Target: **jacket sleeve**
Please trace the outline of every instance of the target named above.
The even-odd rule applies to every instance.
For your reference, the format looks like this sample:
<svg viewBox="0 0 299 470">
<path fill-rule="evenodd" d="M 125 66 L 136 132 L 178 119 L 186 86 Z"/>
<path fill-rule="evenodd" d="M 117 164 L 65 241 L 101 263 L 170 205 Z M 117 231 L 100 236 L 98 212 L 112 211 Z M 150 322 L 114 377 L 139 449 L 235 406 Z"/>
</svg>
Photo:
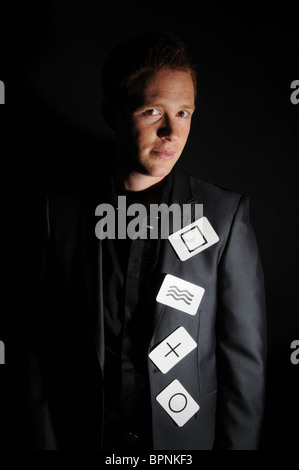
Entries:
<svg viewBox="0 0 299 470">
<path fill-rule="evenodd" d="M 263 416 L 265 383 L 266 347 L 266 316 L 263 274 L 256 241 L 249 219 L 249 202 L 247 198 L 241 198 L 230 231 L 227 242 L 219 263 L 218 284 L 218 304 L 216 329 L 217 341 L 217 357 L 218 397 L 216 417 L 216 432 L 215 449 L 233 450 L 253 450 L 258 448 Z"/>
</svg>

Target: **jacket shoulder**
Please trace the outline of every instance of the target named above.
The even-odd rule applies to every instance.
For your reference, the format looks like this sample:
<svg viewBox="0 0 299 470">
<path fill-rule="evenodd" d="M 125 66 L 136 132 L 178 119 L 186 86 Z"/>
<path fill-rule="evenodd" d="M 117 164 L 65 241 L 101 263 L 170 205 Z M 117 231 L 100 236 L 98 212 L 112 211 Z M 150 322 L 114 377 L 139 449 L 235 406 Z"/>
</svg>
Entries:
<svg viewBox="0 0 299 470">
<path fill-rule="evenodd" d="M 207 206 L 212 206 L 214 210 L 218 208 L 230 210 L 236 209 L 239 204 L 241 199 L 247 199 L 245 195 L 240 194 L 229 189 L 212 183 L 207 181 L 203 180 L 196 176 L 181 170 L 180 171 L 184 178 L 188 178 L 190 183 L 192 195 L 197 202 L 203 204 Z"/>
<path fill-rule="evenodd" d="M 73 191 L 66 192 L 60 191 L 50 191 L 45 198 L 45 209 L 48 238 L 51 238 L 53 242 L 59 242 L 76 238 L 82 231 L 81 227 L 85 216 L 87 201 L 85 196 L 79 192 Z"/>
<path fill-rule="evenodd" d="M 193 197 L 198 204 L 202 204 L 202 214 L 207 218 L 221 240 L 219 246 L 224 248 L 228 239 L 232 227 L 236 221 L 240 217 L 249 221 L 249 199 L 245 196 L 203 180 L 193 175 L 187 174 L 187 178 L 189 179 L 191 190 Z"/>
<path fill-rule="evenodd" d="M 221 200 L 233 202 L 239 201 L 241 197 L 245 197 L 244 196 L 227 188 L 219 186 L 209 182 L 202 180 L 197 177 L 190 175 L 191 182 L 192 186 L 195 190 L 199 189 L 202 194 L 209 195 L 209 197 L 219 200 L 220 197 Z"/>
</svg>

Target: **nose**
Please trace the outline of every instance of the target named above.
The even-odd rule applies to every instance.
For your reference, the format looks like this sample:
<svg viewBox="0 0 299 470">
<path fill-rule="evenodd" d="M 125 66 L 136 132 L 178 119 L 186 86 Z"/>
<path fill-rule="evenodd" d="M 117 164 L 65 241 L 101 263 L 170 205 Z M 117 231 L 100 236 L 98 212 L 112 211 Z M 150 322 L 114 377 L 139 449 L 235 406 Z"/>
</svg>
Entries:
<svg viewBox="0 0 299 470">
<path fill-rule="evenodd" d="M 158 136 L 162 139 L 171 141 L 175 141 L 179 139 L 180 137 L 179 127 L 178 124 L 175 119 L 173 119 L 167 116 L 164 116 L 163 120 L 160 121 L 160 126 L 157 131 Z"/>
</svg>

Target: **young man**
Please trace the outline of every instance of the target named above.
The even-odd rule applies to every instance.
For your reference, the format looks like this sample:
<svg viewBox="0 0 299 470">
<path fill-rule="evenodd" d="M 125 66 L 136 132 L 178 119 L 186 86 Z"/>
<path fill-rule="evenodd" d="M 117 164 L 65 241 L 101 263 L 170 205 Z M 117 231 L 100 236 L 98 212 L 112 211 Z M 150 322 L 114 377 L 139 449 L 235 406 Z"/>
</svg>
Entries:
<svg viewBox="0 0 299 470">
<path fill-rule="evenodd" d="M 43 289 L 35 325 L 35 351 L 43 384 L 35 396 L 40 408 L 34 406 L 40 437 L 51 438 L 58 449 L 82 448 L 183 450 L 188 449 L 254 449 L 258 447 L 263 411 L 265 371 L 265 315 L 263 279 L 256 242 L 249 220 L 247 199 L 186 174 L 175 167 L 188 138 L 196 96 L 196 71 L 182 43 L 170 34 L 160 36 L 147 34 L 129 41 L 112 52 L 103 70 L 104 116 L 116 133 L 115 153 L 111 169 L 100 171 L 97 185 L 86 195 L 52 195 L 47 199 Z M 133 217 L 121 218 L 120 200 L 128 206 L 139 203 L 149 215 L 153 204 L 177 205 L 181 210 L 188 205 L 188 216 L 179 210 L 181 230 L 174 229 L 176 214 L 169 222 L 167 236 L 149 237 L 117 235 L 126 232 Z M 116 225 L 114 231 L 98 225 L 103 206 L 115 209 Z M 47 434 L 41 416 L 46 416 L 49 422 Z M 113 155 L 104 155 L 103 160 L 110 160 Z"/>
</svg>

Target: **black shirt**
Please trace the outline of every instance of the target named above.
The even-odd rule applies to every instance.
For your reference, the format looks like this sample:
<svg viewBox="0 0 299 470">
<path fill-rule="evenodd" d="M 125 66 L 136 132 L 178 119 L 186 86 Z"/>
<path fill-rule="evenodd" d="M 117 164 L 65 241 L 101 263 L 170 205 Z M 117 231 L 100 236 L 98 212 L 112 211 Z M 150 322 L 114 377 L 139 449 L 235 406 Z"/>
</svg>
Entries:
<svg viewBox="0 0 299 470">
<path fill-rule="evenodd" d="M 121 445 L 118 441 L 124 433 L 132 433 L 142 438 L 148 448 L 151 448 L 151 405 L 147 367 L 148 347 L 152 333 L 153 296 L 149 296 L 155 279 L 155 270 L 159 255 L 159 240 L 149 238 L 145 239 L 138 238 L 133 240 L 127 237 L 126 239 L 103 239 L 103 269 L 105 344 L 105 355 L 104 378 L 105 399 L 104 410 L 105 419 L 104 428 L 104 448 L 116 448 Z M 168 203 L 172 179 L 172 172 L 163 181 L 162 191 L 159 203 Z M 116 206 L 117 201 L 114 183 L 112 182 L 111 202 Z"/>
</svg>

